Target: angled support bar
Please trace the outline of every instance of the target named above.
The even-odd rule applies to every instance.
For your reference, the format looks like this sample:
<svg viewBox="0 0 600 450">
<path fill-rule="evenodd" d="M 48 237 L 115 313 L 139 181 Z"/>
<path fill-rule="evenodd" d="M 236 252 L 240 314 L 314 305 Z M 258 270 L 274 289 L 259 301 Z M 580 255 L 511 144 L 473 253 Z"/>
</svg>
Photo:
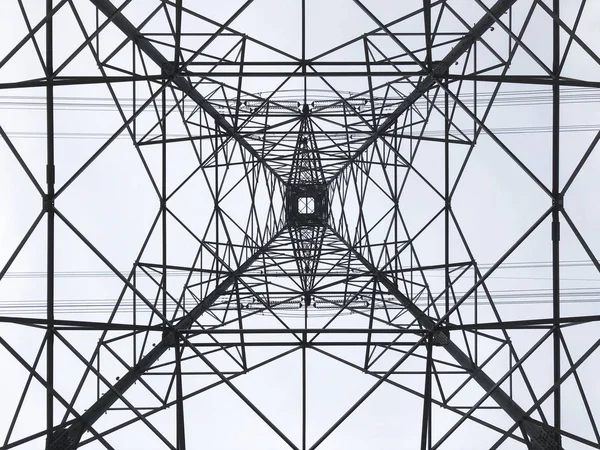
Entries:
<svg viewBox="0 0 600 450">
<path fill-rule="evenodd" d="M 173 84 L 180 89 L 202 109 L 205 111 L 214 119 L 216 124 L 258 160 L 262 162 L 267 168 L 279 181 L 283 183 L 283 179 L 274 169 L 264 162 L 264 160 L 249 142 L 235 130 L 233 126 L 195 89 L 191 82 L 186 78 L 178 74 L 176 66 L 171 62 L 147 39 L 138 30 L 109 0 L 90 0 L 105 16 L 139 47 L 139 49 L 160 67 L 165 75 L 171 78 Z"/>
<path fill-rule="evenodd" d="M 199 317 L 212 306 L 215 301 L 229 288 L 239 276 L 247 270 L 283 232 L 285 227 L 272 237 L 264 246 L 259 249 L 249 258 L 233 273 L 224 280 L 172 328 L 165 331 L 160 342 L 150 351 L 116 383 L 104 394 L 69 427 L 56 433 L 53 442 L 46 449 L 51 450 L 73 450 L 77 448 L 82 435 L 88 426 L 93 425 L 143 374 L 149 370 L 152 366 L 168 349 L 173 347 L 180 340 L 180 331 L 188 330 Z"/>
<path fill-rule="evenodd" d="M 452 342 L 449 336 L 436 328 L 436 324 L 433 319 L 424 312 L 398 289 L 395 284 L 387 276 L 383 274 L 338 233 L 330 226 L 330 230 L 362 264 L 376 276 L 379 282 L 387 288 L 390 294 L 394 296 L 419 323 L 426 330 L 431 331 L 435 342 L 446 350 L 451 357 L 466 371 L 471 374 L 473 378 L 514 421 L 520 424 L 522 428 L 527 434 L 531 442 L 530 446 L 531 450 L 557 450 L 561 448 L 558 444 L 552 428 L 529 418 L 526 412 L 487 375 L 481 368 L 477 367 L 468 355 Z"/>
<path fill-rule="evenodd" d="M 400 116 L 404 113 L 422 96 L 434 86 L 437 77 L 442 77 L 446 75 L 450 67 L 495 23 L 495 19 L 503 15 L 518 0 L 498 0 L 490 9 L 490 13 L 483 16 L 472 28 L 450 51 L 441 61 L 435 62 L 431 73 L 425 77 L 406 98 L 402 102 L 356 151 L 352 156 L 340 169 L 334 177 L 338 176 L 363 153 L 384 133 L 389 129 Z"/>
</svg>

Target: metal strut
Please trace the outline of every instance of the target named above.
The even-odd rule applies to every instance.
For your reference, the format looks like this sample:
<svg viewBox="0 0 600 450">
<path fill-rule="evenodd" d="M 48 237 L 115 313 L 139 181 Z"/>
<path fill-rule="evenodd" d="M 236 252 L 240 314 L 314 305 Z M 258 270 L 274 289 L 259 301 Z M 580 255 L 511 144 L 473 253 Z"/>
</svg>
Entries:
<svg viewBox="0 0 600 450">
<path fill-rule="evenodd" d="M 409 110 L 411 106 L 433 86 L 436 82 L 438 77 L 447 77 L 448 69 L 495 23 L 496 19 L 508 11 L 517 0 L 499 0 L 489 9 L 489 13 L 483 16 L 471 29 L 450 51 L 442 60 L 434 63 L 430 74 L 423 78 L 417 85 L 413 92 L 411 92 L 373 133 L 363 143 L 341 168 L 336 174 L 336 176 L 340 174 L 374 143 L 377 139 L 395 123 L 402 114 Z"/>
<path fill-rule="evenodd" d="M 165 76 L 169 77 L 174 85 L 180 89 L 203 110 L 211 116 L 216 124 L 259 161 L 263 162 L 265 166 L 279 181 L 284 182 L 281 176 L 271 167 L 265 163 L 264 159 L 250 143 L 241 135 L 235 129 L 204 97 L 187 78 L 180 74 L 180 67 L 170 61 L 125 17 L 121 11 L 108 0 L 90 0 L 106 17 L 137 45 L 139 49 L 161 68 Z M 205 47 L 207 42 L 199 51 Z"/>
<path fill-rule="evenodd" d="M 242 274 L 249 268 L 284 231 L 285 227 L 280 230 L 262 247 L 249 258 L 234 272 L 224 280 L 209 294 L 172 328 L 166 329 L 160 342 L 156 346 L 122 377 L 69 427 L 55 432 L 53 441 L 46 449 L 51 450 L 73 450 L 77 448 L 81 437 L 87 427 L 92 426 L 143 374 L 149 370 L 152 366 L 168 349 L 173 347 L 180 340 L 180 332 L 189 329 L 193 324 L 234 282 Z"/>
<path fill-rule="evenodd" d="M 552 428 L 530 418 L 524 410 L 507 394 L 480 368 L 455 344 L 451 340 L 449 335 L 437 328 L 436 322 L 400 291 L 392 281 L 383 274 L 338 233 L 333 228 L 329 227 L 330 230 L 365 267 L 375 275 L 380 283 L 388 289 L 389 293 L 393 295 L 419 323 L 421 327 L 432 332 L 434 342 L 444 348 L 455 361 L 466 371 L 471 374 L 473 378 L 515 422 L 519 423 L 531 442 L 530 449 L 535 450 L 557 450 L 561 449 Z"/>
</svg>

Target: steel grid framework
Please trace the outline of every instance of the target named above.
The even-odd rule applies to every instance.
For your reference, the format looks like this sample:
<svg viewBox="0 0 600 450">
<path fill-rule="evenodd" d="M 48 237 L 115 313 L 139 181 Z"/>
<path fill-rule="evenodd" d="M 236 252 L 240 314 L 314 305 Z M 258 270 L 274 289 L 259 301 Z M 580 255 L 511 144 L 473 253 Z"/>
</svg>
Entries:
<svg viewBox="0 0 600 450">
<path fill-rule="evenodd" d="M 374 448 L 518 448 L 543 449 L 600 448 L 600 396 L 596 381 L 600 314 L 594 297 L 583 308 L 568 300 L 588 283 L 600 281 L 596 219 L 585 199 L 596 192 L 598 125 L 571 123 L 600 116 L 598 108 L 581 106 L 600 89 L 600 61 L 593 19 L 598 5 L 584 0 L 485 0 L 340 1 L 343 11 L 313 0 L 279 3 L 257 0 L 222 3 L 175 0 L 47 0 L 44 10 L 37 1 L 14 0 L 9 21 L 20 22 L 0 53 L 0 95 L 10 108 L 0 116 L 4 173 L 12 185 L 1 194 L 16 225 L 3 230 L 0 279 L 0 346 L 6 380 L 2 384 L 1 448 L 247 448 L 355 448 L 364 432 Z M 342 31 L 314 23 L 319 15 L 346 15 Z M 294 401 L 276 402 L 278 384 L 293 378 Z M 336 412 L 322 419 L 335 387 L 344 398 Z M 251 439 L 240 414 L 248 409 L 259 430 Z M 372 382 L 355 386 L 346 367 Z M 502 98 L 520 98 L 519 108 L 503 109 Z M 575 92 L 582 98 L 574 109 L 564 104 Z M 546 302 L 518 303 L 537 294 L 547 296 Z M 535 109 L 541 91 L 550 96 Z M 508 308 L 505 292 L 517 300 Z M 372 398 L 386 387 L 387 398 Z M 544 257 L 544 264 L 522 263 Z M 329 47 L 327 37 L 341 36 Z M 509 268 L 517 277 L 502 277 Z"/>
</svg>

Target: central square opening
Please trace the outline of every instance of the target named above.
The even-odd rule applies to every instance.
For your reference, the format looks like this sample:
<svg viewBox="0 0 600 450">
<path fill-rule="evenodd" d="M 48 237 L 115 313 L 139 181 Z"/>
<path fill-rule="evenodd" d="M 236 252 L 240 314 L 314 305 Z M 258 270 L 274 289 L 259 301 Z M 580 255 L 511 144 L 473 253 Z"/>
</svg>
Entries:
<svg viewBox="0 0 600 450">
<path fill-rule="evenodd" d="M 313 214 L 315 210 L 315 201 L 314 197 L 300 197 L 298 200 L 298 210 L 299 214 Z"/>
<path fill-rule="evenodd" d="M 286 187 L 286 216 L 290 225 L 295 226 L 322 226 L 327 224 L 328 216 L 328 186 L 323 183 L 318 184 L 291 184 Z"/>
</svg>

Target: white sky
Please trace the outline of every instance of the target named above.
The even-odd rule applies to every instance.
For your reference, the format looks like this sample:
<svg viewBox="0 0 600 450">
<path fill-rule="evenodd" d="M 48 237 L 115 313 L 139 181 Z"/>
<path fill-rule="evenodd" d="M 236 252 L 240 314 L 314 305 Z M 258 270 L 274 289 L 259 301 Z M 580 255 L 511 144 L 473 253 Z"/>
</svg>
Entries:
<svg viewBox="0 0 600 450">
<path fill-rule="evenodd" d="M 57 199 L 56 206 L 116 268 L 128 274 L 159 210 L 159 200 L 133 143 L 125 131 Z M 452 200 L 455 215 L 476 262 L 487 271 L 551 205 L 551 198 L 537 187 L 493 139 L 481 133 Z M 123 123 L 105 85 L 56 87 L 56 182 L 59 189 Z M 552 114 L 550 86 L 503 84 L 498 101 L 485 123 L 547 188 L 551 188 Z M 58 218 L 56 229 L 56 271 L 70 276 L 56 277 L 57 319 L 106 321 L 124 285 Z M 318 448 L 419 449 L 423 400 L 385 383 Z M 552 317 L 550 219 L 546 219 L 486 282 L 504 320 Z M 228 449 L 279 449 L 288 447 L 225 385 L 185 401 L 187 448 Z M 307 449 L 377 380 L 310 349 L 307 353 Z M 234 384 L 297 445 L 301 446 L 301 354 L 299 350 L 271 364 L 235 379 Z M 41 87 L 0 91 L 0 123 L 38 181 L 45 188 L 46 128 L 45 91 Z M 42 220 L 0 284 L 0 315 L 45 318 L 46 223 Z M 0 261 L 3 266 L 41 209 L 41 199 L 5 143 L 0 141 Z M 309 59 L 377 27 L 351 0 L 306 1 L 306 53 Z M 600 129 L 598 90 L 568 87 L 561 91 L 561 183 L 562 187 Z M 600 314 L 600 276 L 564 219 L 561 230 L 561 263 L 562 315 L 569 316 Z M 301 54 L 301 1 L 256 0 L 230 27 L 299 58 Z M 594 254 L 600 254 L 600 216 L 596 196 L 600 160 L 595 150 L 565 196 L 565 208 Z M 215 234 L 209 190 L 215 184 L 198 172 L 169 201 L 169 208 L 194 232 L 211 242 Z M 416 233 L 444 206 L 441 198 L 412 172 L 397 204 L 410 236 Z M 375 165 L 364 198 L 365 223 L 369 231 L 371 244 L 391 243 L 386 228 L 394 223 L 393 202 L 375 187 L 394 171 Z M 0 428 L 1 446 L 26 381 L 27 371 L 1 346 Z M 45 389 L 33 381 L 10 441 L 45 430 Z M 563 387 L 563 429 L 597 443 L 574 379 Z M 444 144 L 422 141 L 412 165 L 441 193 L 444 187 Z M 524 35 L 524 43 L 548 68 L 552 66 L 550 17 L 538 6 Z M 34 46 L 30 42 L 0 69 L 0 84 L 44 77 Z M 57 338 L 55 366 L 57 392 L 70 400 L 85 367 Z M 55 68 L 82 43 L 83 37 L 67 4 L 55 18 Z M 16 1 L 0 4 L 0 59 L 28 33 Z M 45 333 L 39 328 L 0 324 L 0 335 L 32 365 Z M 415 241 L 414 249 L 422 265 L 444 264 L 444 224 L 442 215 Z M 552 342 L 549 338 L 523 365 L 538 397 L 552 385 Z M 200 244 L 172 219 L 168 221 L 168 264 L 190 266 Z M 468 420 L 440 448 L 477 449 L 492 447 L 500 435 Z M 198 166 L 190 143 L 169 145 L 167 190 L 171 192 Z M 243 243 L 234 223 L 244 227 L 249 214 L 248 185 L 244 182 L 222 201 L 233 245 Z M 140 422 L 106 438 L 114 448 L 167 448 Z M 599 82 L 600 66 L 574 42 L 563 68 L 564 77 Z M 332 189 L 332 225 L 339 227 L 342 208 L 349 227 L 337 228 L 352 241 L 360 216 L 358 195 L 352 186 L 343 209 L 336 188 Z M 594 323 L 567 328 L 563 333 L 573 360 L 579 358 L 600 336 Z M 577 34 L 595 52 L 600 54 L 600 4 L 588 1 Z M 599 355 L 594 353 L 577 371 L 593 415 L 600 416 L 600 392 L 595 381 Z M 226 21 L 242 2 L 184 1 L 184 5 L 216 21 Z M 417 9 L 421 2 L 363 1 L 383 23 Z M 283 204 L 280 190 L 270 195 L 263 175 L 257 185 L 257 223 L 265 226 L 270 201 L 279 215 Z M 544 70 L 523 49 L 516 51 L 508 75 L 544 75 Z M 89 49 L 64 69 L 62 76 L 99 76 L 99 71 Z M 326 77 L 326 81 L 344 96 L 368 90 L 366 77 Z M 62 333 L 88 359 L 101 335 L 94 330 Z M 265 98 L 284 78 L 248 77 L 243 80 L 243 91 Z M 460 417 L 450 411 L 434 406 L 432 435 L 434 444 Z M 526 354 L 545 331 L 511 331 L 509 335 L 518 355 Z M 175 434 L 175 406 L 152 416 L 150 422 L 173 442 Z M 473 0 L 447 1 L 468 24 L 476 23 L 484 12 Z M 133 0 L 123 13 L 138 26 L 160 2 Z M 472 380 L 449 404 L 454 407 L 471 407 L 484 393 Z M 137 408 L 156 407 L 158 401 L 139 382 L 125 395 Z M 498 24 L 483 37 L 503 58 L 508 54 L 509 38 Z M 111 25 L 100 34 L 100 54 L 104 59 L 125 37 Z M 286 61 L 285 57 L 249 41 L 245 61 Z M 102 373 L 111 383 L 126 372 L 123 366 L 103 348 Z M 499 379 L 510 367 L 506 346 L 485 367 L 492 379 Z M 360 365 L 364 362 L 364 347 L 324 347 L 325 351 Z M 363 41 L 328 55 L 326 61 L 364 60 Z M 96 378 L 90 375 L 74 407 L 81 413 L 96 400 Z M 140 149 L 159 187 L 161 178 L 159 145 Z M 474 415 L 506 430 L 513 423 L 500 409 L 482 409 Z M 100 432 L 135 416 L 129 411 L 110 411 L 94 425 Z M 148 263 L 162 264 L 159 225 L 141 259 Z M 310 76 L 308 101 L 337 97 L 324 82 Z M 73 1 L 89 34 L 95 29 L 95 10 L 87 0 Z M 521 376 L 512 378 L 513 398 L 526 410 L 533 404 Z M 249 347 L 248 362 L 254 365 L 290 347 Z M 414 132 L 437 137 L 444 126 L 442 115 L 434 113 L 426 125 L 416 125 Z M 469 261 L 467 251 L 452 225 L 450 262 Z M 184 394 L 219 380 L 215 375 L 184 376 Z M 337 318 L 334 328 L 366 328 L 368 318 L 355 313 Z M 245 320 L 244 328 L 282 328 L 279 322 L 266 313 Z M 533 1 L 518 0 L 512 12 L 512 26 L 517 34 Z M 184 13 L 182 28 L 189 32 L 214 32 L 215 27 Z M 132 83 L 113 84 L 126 115 L 131 114 Z M 423 375 L 395 374 L 389 379 L 422 393 Z M 451 144 L 451 180 L 455 180 L 468 146 Z M 31 25 L 44 18 L 42 0 L 23 1 Z M 444 290 L 443 271 L 428 272 L 426 281 L 434 298 Z M 440 23 L 440 31 L 465 33 L 465 27 L 446 10 Z M 389 56 L 402 52 L 388 36 L 376 36 L 371 42 Z M 132 338 L 109 345 L 128 364 L 132 364 Z M 421 14 L 391 29 L 396 33 L 422 32 Z M 561 18 L 572 27 L 580 1 L 561 2 Z M 206 52 L 219 57 L 232 48 L 236 40 L 222 36 Z M 138 137 L 157 124 L 151 107 L 138 118 Z M 163 11 L 143 29 L 144 34 L 169 31 Z M 386 372 L 402 355 L 388 350 L 372 369 Z M 130 44 L 110 61 L 115 67 L 131 70 Z M 238 370 L 232 360 L 221 352 L 209 358 L 222 371 Z M 157 296 L 157 286 L 139 273 L 139 290 L 151 300 Z M 170 272 L 169 293 L 179 298 L 186 278 Z M 465 112 L 458 111 L 454 121 L 471 139 L 473 123 Z M 165 393 L 171 377 L 156 375 L 143 378 L 158 391 Z M 440 374 L 445 392 L 459 385 L 465 374 Z M 282 313 L 284 322 L 292 328 L 304 327 L 301 311 Z M 479 339 L 480 362 L 498 347 L 497 342 L 485 338 Z M 168 119 L 168 133 L 175 138 L 186 131 L 176 114 Z M 480 288 L 479 322 L 495 320 Z M 277 98 L 298 97 L 302 82 L 294 78 Z M 222 98 L 214 83 L 202 83 L 197 89 L 216 102 Z M 498 62 L 478 43 L 479 70 Z M 407 96 L 413 88 L 383 76 L 375 78 Z M 473 285 L 473 269 L 454 286 L 458 297 Z M 473 295 L 459 310 L 464 323 L 473 323 Z M 319 329 L 332 314 L 312 312 L 307 326 Z M 241 179 L 241 165 L 220 179 L 229 188 Z M 472 109 L 473 83 L 465 82 L 459 97 Z M 402 367 L 407 372 L 424 370 L 424 362 L 413 356 Z M 228 148 L 236 162 L 248 161 L 249 154 L 236 145 Z M 205 371 L 208 367 L 197 358 L 183 364 L 187 371 Z M 424 45 L 422 36 L 400 38 L 412 50 Z M 123 305 L 115 322 L 132 323 L 131 309 Z M 407 160 L 412 155 L 409 139 L 395 150 Z M 207 38 L 187 37 L 184 46 L 198 49 Z M 443 44 L 434 52 L 433 59 L 442 59 L 454 44 Z M 138 324 L 150 321 L 148 311 L 138 303 Z M 552 397 L 542 405 L 548 421 L 553 422 Z M 492 93 L 496 83 L 477 83 L 479 93 Z M 138 82 L 138 105 L 148 98 L 148 89 Z M 500 449 L 524 448 L 523 444 L 507 439 Z M 564 448 L 593 448 L 565 438 Z M 208 269 L 214 261 L 205 248 L 201 266 Z M 482 96 L 476 109 L 480 118 L 490 98 Z M 434 348 L 434 357 L 451 362 L 442 348 Z M 464 55 L 450 72 L 457 75 L 467 60 Z M 405 265 L 415 264 L 407 251 L 398 258 Z M 453 332 L 453 342 L 467 349 L 459 332 Z M 65 409 L 56 401 L 56 421 L 61 420 Z M 158 332 L 149 334 L 148 346 L 161 340 Z M 428 104 L 421 99 L 415 108 L 424 115 Z M 42 437 L 21 448 L 41 448 Z M 145 59 L 150 74 L 158 73 L 157 66 Z M 220 77 L 219 81 L 235 86 L 236 78 Z M 37 372 L 45 377 L 44 352 Z M 44 49 L 44 28 L 35 37 Z M 263 342 L 278 338 L 267 334 L 254 339 Z M 351 338 L 327 334 L 322 341 Z M 201 324 L 215 324 L 214 318 L 202 317 Z M 158 363 L 172 361 L 172 349 Z M 562 53 L 569 36 L 561 32 Z M 444 108 L 441 90 L 435 105 Z M 442 399 L 439 389 L 434 386 L 434 399 Z M 157 46 L 170 59 L 173 51 Z M 96 441 L 85 448 L 105 448 Z M 467 61 L 467 73 L 473 70 L 472 58 Z M 569 365 L 562 352 L 563 373 Z M 131 290 L 123 297 L 131 304 Z M 91 271 L 94 276 L 72 276 Z M 426 306 L 426 295 L 416 303 Z M 456 82 L 449 89 L 457 94 Z"/>
</svg>

